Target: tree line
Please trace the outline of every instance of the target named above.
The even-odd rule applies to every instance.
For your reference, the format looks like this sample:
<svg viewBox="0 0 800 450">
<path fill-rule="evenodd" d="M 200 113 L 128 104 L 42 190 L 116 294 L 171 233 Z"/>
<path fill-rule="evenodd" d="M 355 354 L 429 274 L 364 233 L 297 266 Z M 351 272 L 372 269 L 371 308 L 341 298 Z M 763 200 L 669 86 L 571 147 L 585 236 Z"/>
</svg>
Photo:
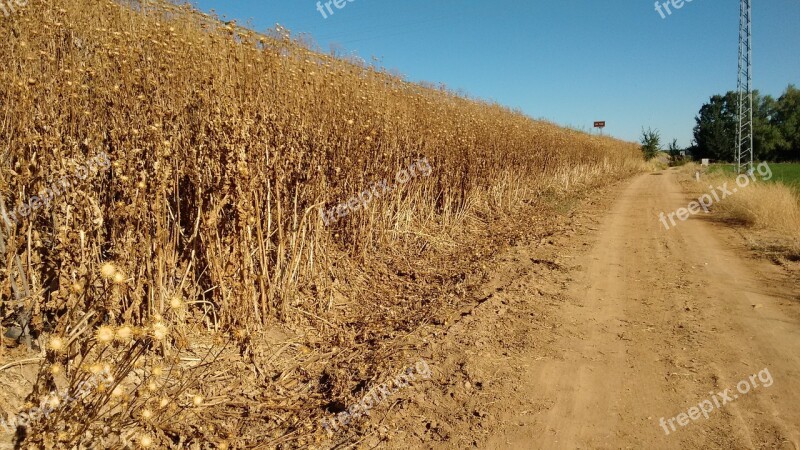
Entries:
<svg viewBox="0 0 800 450">
<path fill-rule="evenodd" d="M 791 84 L 777 100 L 768 94 L 763 96 L 757 91 L 753 91 L 753 142 L 755 159 L 765 161 L 800 161 L 800 90 Z M 736 92 L 730 91 L 723 95 L 714 95 L 700 109 L 693 132 L 694 136 L 694 143 L 689 149 L 695 159 L 706 158 L 721 161 L 733 161 L 735 157 L 736 141 L 738 97 Z"/>
<path fill-rule="evenodd" d="M 768 94 L 763 96 L 757 91 L 753 91 L 753 135 L 754 159 L 762 161 L 800 161 L 800 89 L 791 84 L 777 100 Z M 685 150 L 695 159 L 707 158 L 722 162 L 731 162 L 735 159 L 736 143 L 738 96 L 736 92 L 730 91 L 723 95 L 715 95 L 700 108 L 693 131 L 694 140 L 691 146 Z M 650 129 L 642 131 L 643 152 L 646 159 L 653 157 L 660 149 L 660 137 L 657 131 Z M 682 150 L 674 140 L 669 146 L 668 151 L 674 156 Z"/>
</svg>

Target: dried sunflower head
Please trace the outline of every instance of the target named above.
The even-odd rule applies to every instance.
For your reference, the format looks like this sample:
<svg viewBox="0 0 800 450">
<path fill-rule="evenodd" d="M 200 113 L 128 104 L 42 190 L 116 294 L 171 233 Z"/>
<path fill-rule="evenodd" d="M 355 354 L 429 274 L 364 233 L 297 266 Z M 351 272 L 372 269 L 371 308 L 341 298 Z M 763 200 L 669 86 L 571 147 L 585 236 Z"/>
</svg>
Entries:
<svg viewBox="0 0 800 450">
<path fill-rule="evenodd" d="M 118 341 L 125 342 L 130 341 L 133 335 L 133 329 L 129 326 L 120 326 L 116 331 L 115 336 Z"/>
<path fill-rule="evenodd" d="M 110 326 L 104 325 L 97 329 L 95 336 L 98 342 L 104 343 L 108 343 L 114 340 L 115 336 L 114 330 Z"/>
<path fill-rule="evenodd" d="M 118 271 L 113 275 L 113 282 L 116 284 L 120 285 L 125 283 L 126 279 L 125 275 Z"/>
<path fill-rule="evenodd" d="M 105 263 L 101 266 L 100 271 L 101 275 L 105 278 L 110 279 L 117 273 L 117 269 L 114 264 L 110 263 Z"/>
<path fill-rule="evenodd" d="M 139 445 L 143 448 L 148 448 L 152 447 L 153 443 L 153 439 L 148 435 L 144 434 L 139 437 Z"/>
<path fill-rule="evenodd" d="M 161 322 L 155 322 L 152 327 L 152 336 L 157 340 L 161 340 L 165 339 L 168 335 L 169 331 L 168 327 Z"/>
<path fill-rule="evenodd" d="M 54 352 L 58 353 L 63 352 L 66 348 L 66 344 L 63 338 L 58 336 L 54 336 L 49 339 L 48 344 L 48 348 Z"/>
<path fill-rule="evenodd" d="M 174 309 L 175 310 L 182 309 L 184 305 L 184 303 L 180 296 L 176 295 L 170 299 L 170 305 L 169 303 L 170 308 Z"/>
</svg>

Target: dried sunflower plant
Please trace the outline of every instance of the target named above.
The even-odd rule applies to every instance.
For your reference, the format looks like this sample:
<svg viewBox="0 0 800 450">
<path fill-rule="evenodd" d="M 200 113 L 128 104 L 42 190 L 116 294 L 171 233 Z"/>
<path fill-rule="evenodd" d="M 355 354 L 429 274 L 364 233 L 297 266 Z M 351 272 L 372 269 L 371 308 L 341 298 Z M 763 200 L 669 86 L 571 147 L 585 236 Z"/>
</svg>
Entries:
<svg viewBox="0 0 800 450">
<path fill-rule="evenodd" d="M 31 0 L 0 23 L 0 162 L 0 198 L 8 201 L 0 228 L 0 318 L 30 335 L 42 350 L 39 354 L 5 341 L 0 356 L 30 369 L 20 407 L 5 408 L 6 420 L 52 399 L 51 392 L 67 392 L 71 400 L 15 429 L 14 442 L 22 448 L 194 448 L 310 448 L 329 438 L 318 420 L 329 415 L 327 405 L 361 402 L 364 387 L 397 371 L 422 344 L 407 341 L 425 334 L 436 318 L 469 299 L 467 283 L 479 278 L 481 260 L 511 235 L 492 227 L 524 220 L 527 235 L 544 234 L 548 203 L 631 175 L 641 168 L 639 145 L 564 129 L 494 104 L 457 95 L 443 87 L 411 83 L 380 68 L 326 54 L 279 26 L 263 35 L 185 6 L 158 0 Z M 394 180 L 398 186 L 369 208 L 350 203 L 375 180 Z M 348 207 L 326 221 L 319 209 L 346 200 Z M 413 161 L 416 176 L 403 183 L 396 172 Z M 0 384 L 11 385 L 19 374 L 0 369 Z M 71 186 L 56 193 L 50 181 L 65 177 Z M 75 394 L 91 380 L 98 383 L 83 395 Z M 85 181 L 75 174 L 80 165 L 90 172 Z"/>
<path fill-rule="evenodd" d="M 175 421 L 184 420 L 204 406 L 205 399 L 197 383 L 203 376 L 204 370 L 224 351 L 230 340 L 218 339 L 201 358 L 191 358 L 193 364 L 186 366 L 175 349 L 176 329 L 185 320 L 184 309 L 186 305 L 180 297 L 173 296 L 164 315 L 155 314 L 143 325 L 128 324 L 110 325 L 115 312 L 106 308 L 111 302 L 98 300 L 113 298 L 128 289 L 129 278 L 114 263 L 106 262 L 100 266 L 98 274 L 88 279 L 86 284 L 74 284 L 71 289 L 81 296 L 93 300 L 85 304 L 93 305 L 75 316 L 75 325 L 66 325 L 64 321 L 47 338 L 43 368 L 28 399 L 27 411 L 6 422 L 10 429 L 14 425 L 17 439 L 31 445 L 39 445 L 49 448 L 81 448 L 100 445 L 109 448 L 136 444 L 142 447 L 160 447 L 168 438 L 163 430 Z"/>
<path fill-rule="evenodd" d="M 59 391 L 53 390 L 46 396 L 42 398 L 38 406 L 34 406 L 6 420 L 0 417 L 0 429 L 6 433 L 14 434 L 18 433 L 18 429 L 27 427 L 28 423 L 35 422 L 41 419 L 46 419 L 63 405 L 68 404 L 86 396 L 101 383 L 109 383 L 114 380 L 107 376 L 109 373 L 103 368 L 102 372 L 95 373 L 87 380 L 80 382 L 75 388 L 74 392 L 70 392 L 68 389 L 64 388 Z"/>
</svg>

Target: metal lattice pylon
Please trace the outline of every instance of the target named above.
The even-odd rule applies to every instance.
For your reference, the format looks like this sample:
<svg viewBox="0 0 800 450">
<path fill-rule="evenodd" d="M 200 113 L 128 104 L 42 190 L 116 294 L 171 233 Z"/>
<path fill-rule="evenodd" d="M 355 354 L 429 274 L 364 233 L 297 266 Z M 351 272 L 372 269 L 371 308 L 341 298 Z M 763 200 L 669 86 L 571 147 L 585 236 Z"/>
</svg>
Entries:
<svg viewBox="0 0 800 450">
<path fill-rule="evenodd" d="M 738 119 L 736 141 L 736 160 L 739 173 L 748 172 L 753 169 L 753 109 L 752 78 L 751 13 L 751 0 L 740 0 L 739 60 L 737 89 L 738 93 L 737 118 Z"/>
</svg>

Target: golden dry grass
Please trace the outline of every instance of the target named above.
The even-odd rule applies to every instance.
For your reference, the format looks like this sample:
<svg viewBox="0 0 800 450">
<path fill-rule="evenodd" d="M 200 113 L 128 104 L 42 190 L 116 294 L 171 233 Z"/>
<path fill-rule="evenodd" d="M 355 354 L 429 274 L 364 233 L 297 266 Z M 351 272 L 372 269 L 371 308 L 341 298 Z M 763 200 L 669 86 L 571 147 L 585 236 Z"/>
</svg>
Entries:
<svg viewBox="0 0 800 450">
<path fill-rule="evenodd" d="M 715 203 L 712 208 L 717 219 L 749 228 L 756 233 L 750 235 L 750 242 L 755 248 L 795 258 L 800 254 L 800 198 L 795 190 L 781 183 L 770 183 L 760 180 L 761 175 L 755 174 L 756 180 L 745 187 L 737 189 L 737 192 Z M 730 187 L 736 187 L 735 175 L 722 172 L 703 174 L 700 184 L 694 181 L 689 184 L 693 194 L 701 195 L 709 191 L 708 185 L 721 186 L 727 182 Z M 696 164 L 689 164 L 682 170 L 688 175 L 693 175 L 697 171 L 706 172 L 703 168 Z"/>
<path fill-rule="evenodd" d="M 797 195 L 787 186 L 780 184 L 774 184 L 762 183 L 742 189 L 727 202 L 721 202 L 718 209 L 722 214 L 734 221 L 743 223 L 754 227 L 773 230 L 784 235 L 788 238 L 800 239 L 800 206 Z"/>
<path fill-rule="evenodd" d="M 107 152 L 112 166 L 79 183 L 14 226 L 4 227 L 3 315 L 19 319 L 21 311 L 31 310 L 30 325 L 36 334 L 63 339 L 48 350 L 30 401 L 35 402 L 53 388 L 74 387 L 99 364 L 109 364 L 116 381 L 71 404 L 56 417 L 31 425 L 25 444 L 69 446 L 95 441 L 106 426 L 135 441 L 144 436 L 162 446 L 179 441 L 225 442 L 264 430 L 274 439 L 300 439 L 314 431 L 299 422 L 319 415 L 319 406 L 347 394 L 359 380 L 373 379 L 413 327 L 428 320 L 450 300 L 400 301 L 399 285 L 405 298 L 424 296 L 401 277 L 423 278 L 455 290 L 464 288 L 448 281 L 488 254 L 496 222 L 519 213 L 546 215 L 546 202 L 613 181 L 642 169 L 638 145 L 584 134 L 528 118 L 496 105 L 468 100 L 312 51 L 279 29 L 266 37 L 182 7 L 146 1 L 133 8 L 110 1 L 78 0 L 31 1 L 26 8 L 0 22 L 0 107 L 2 111 L 0 194 L 8 208 L 18 205 L 99 152 Z M 249 411 L 260 428 L 245 420 L 232 425 L 224 417 L 245 407 L 233 401 L 202 402 L 204 382 L 227 380 L 225 370 L 245 361 L 254 377 L 251 388 L 278 399 L 270 412 Z M 318 209 L 335 205 L 425 156 L 433 170 L 363 210 L 325 228 Z M 262 371 L 276 363 L 273 357 L 261 362 L 253 336 L 280 324 L 300 337 L 284 339 L 293 356 L 266 385 Z M 211 362 L 220 362 L 223 347 L 238 350 L 219 372 L 209 377 Z M 543 218 L 527 216 L 530 235 L 540 231 Z M 358 375 L 343 375 L 342 365 L 359 363 Z M 365 304 L 356 293 L 375 292 L 375 304 Z M 154 419 L 140 416 L 143 409 L 161 412 Z"/>
</svg>

